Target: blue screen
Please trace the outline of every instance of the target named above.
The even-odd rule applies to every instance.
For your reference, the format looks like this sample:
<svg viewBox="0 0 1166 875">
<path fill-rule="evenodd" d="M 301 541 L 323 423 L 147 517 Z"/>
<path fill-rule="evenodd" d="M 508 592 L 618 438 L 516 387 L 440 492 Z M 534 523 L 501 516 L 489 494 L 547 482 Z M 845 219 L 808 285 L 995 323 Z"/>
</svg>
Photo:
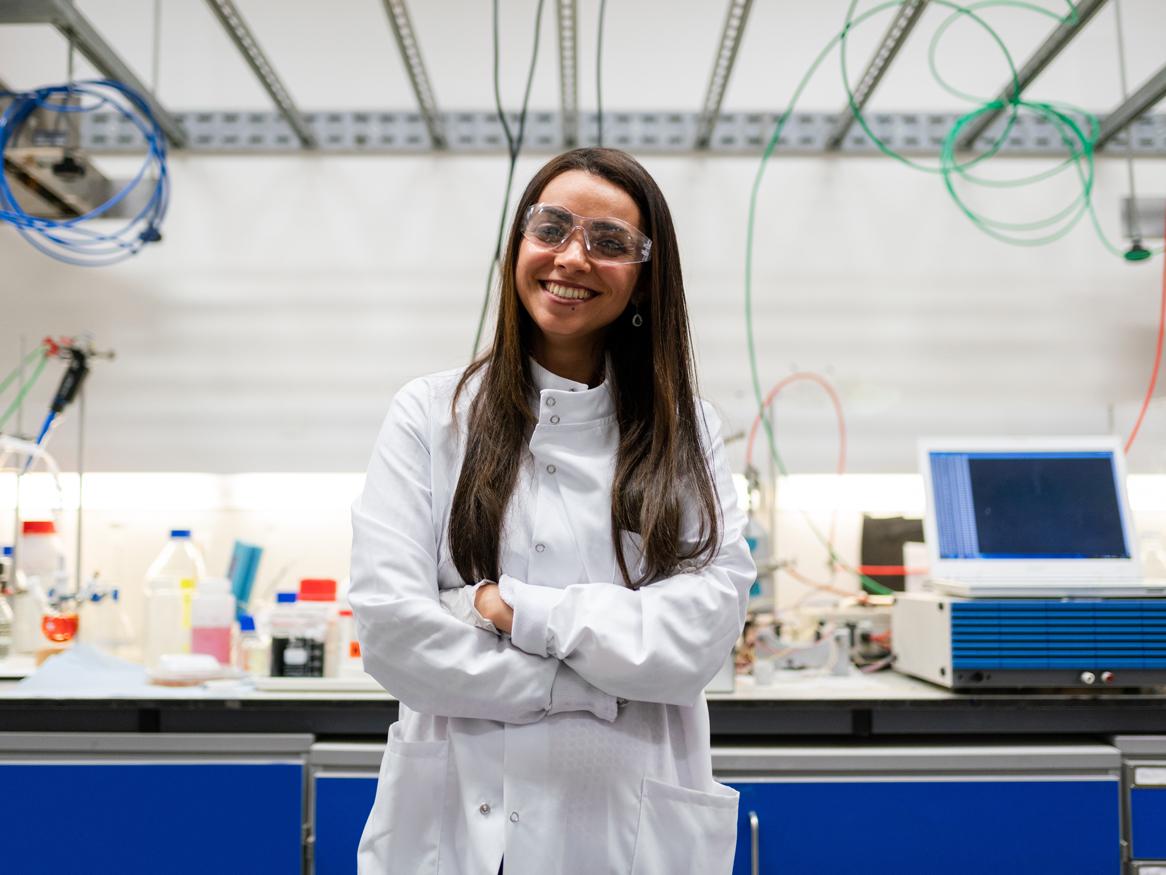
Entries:
<svg viewBox="0 0 1166 875">
<path fill-rule="evenodd" d="M 1111 452 L 969 453 L 934 452 L 930 454 L 940 559 L 1010 559 L 1017 560 L 1130 558 L 1125 538 L 1115 463 Z"/>
</svg>

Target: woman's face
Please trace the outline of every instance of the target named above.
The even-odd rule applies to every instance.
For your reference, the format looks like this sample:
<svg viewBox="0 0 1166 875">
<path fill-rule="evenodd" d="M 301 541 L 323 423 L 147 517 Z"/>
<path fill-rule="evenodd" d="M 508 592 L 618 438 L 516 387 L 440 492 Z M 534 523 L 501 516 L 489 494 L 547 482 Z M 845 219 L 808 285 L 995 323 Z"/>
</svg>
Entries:
<svg viewBox="0 0 1166 875">
<path fill-rule="evenodd" d="M 613 263 L 594 260 L 588 256 L 581 229 L 575 229 L 561 250 L 556 251 L 541 247 L 521 237 L 515 272 L 515 283 L 519 297 L 541 334 L 541 342 L 550 345 L 575 346 L 581 341 L 599 342 L 605 329 L 621 315 L 627 307 L 639 275 L 641 264 Z M 601 177 L 579 170 L 571 170 L 554 177 L 544 188 L 537 199 L 540 203 L 557 205 L 585 218 L 615 218 L 642 230 L 640 212 L 630 195 L 621 188 Z"/>
</svg>

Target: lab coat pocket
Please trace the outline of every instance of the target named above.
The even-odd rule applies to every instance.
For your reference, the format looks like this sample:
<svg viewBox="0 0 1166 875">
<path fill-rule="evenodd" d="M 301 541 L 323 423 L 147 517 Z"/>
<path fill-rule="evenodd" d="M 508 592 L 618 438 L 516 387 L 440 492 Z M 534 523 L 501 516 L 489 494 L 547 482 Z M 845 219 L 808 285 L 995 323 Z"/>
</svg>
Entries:
<svg viewBox="0 0 1166 875">
<path fill-rule="evenodd" d="M 390 872 L 437 873 L 448 768 L 448 741 L 402 741 L 401 725 L 398 721 L 390 727 L 386 751 L 381 767 L 373 806 L 360 841 L 358 853 L 358 870 L 361 875 L 382 875 Z"/>
<path fill-rule="evenodd" d="M 713 793 L 672 785 L 645 776 L 643 780 L 640 813 L 631 875 L 674 875 L 678 873 L 699 873 L 703 875 L 727 875 L 732 871 L 735 849 L 739 792 L 719 783 Z"/>
</svg>

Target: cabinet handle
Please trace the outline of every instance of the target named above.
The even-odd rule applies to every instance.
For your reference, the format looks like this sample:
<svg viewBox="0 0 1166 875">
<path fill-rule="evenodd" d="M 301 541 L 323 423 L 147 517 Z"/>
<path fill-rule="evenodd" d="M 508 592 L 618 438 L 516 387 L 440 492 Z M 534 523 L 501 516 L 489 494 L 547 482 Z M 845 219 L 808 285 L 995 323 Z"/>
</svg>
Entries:
<svg viewBox="0 0 1166 875">
<path fill-rule="evenodd" d="M 751 852 L 751 875 L 760 875 L 759 836 L 759 818 L 756 812 L 750 811 L 748 815 L 750 830 Z"/>
</svg>

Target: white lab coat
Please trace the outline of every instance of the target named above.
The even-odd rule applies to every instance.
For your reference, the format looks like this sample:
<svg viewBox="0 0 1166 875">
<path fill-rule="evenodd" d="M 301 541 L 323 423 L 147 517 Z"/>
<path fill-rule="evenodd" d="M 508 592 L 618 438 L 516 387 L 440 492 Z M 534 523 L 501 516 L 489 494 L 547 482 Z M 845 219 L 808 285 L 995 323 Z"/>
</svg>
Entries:
<svg viewBox="0 0 1166 875">
<path fill-rule="evenodd" d="M 450 558 L 447 528 L 462 459 L 469 400 L 479 385 L 477 377 L 459 401 L 458 436 L 449 406 L 460 371 L 414 379 L 395 396 L 372 455 L 364 491 L 353 507 L 352 600 L 366 670 L 400 701 L 400 719 L 391 726 L 373 807 L 358 849 L 360 875 L 495 875 L 504 853 L 506 875 L 665 875 L 730 873 L 736 837 L 737 792 L 712 780 L 705 687 L 727 657 L 743 623 L 747 594 L 755 575 L 716 414 L 704 403 L 705 442 L 720 499 L 723 539 L 712 565 L 631 590 L 621 584 L 610 532 L 611 485 L 619 431 L 608 384 L 594 388 L 556 376 L 533 362 L 539 418 L 503 525 L 500 594 L 515 611 L 512 636 L 498 636 L 472 607 L 474 588 L 461 579 Z M 638 535 L 622 534 L 631 568 L 639 561 Z M 686 513 L 683 534 L 694 539 L 698 517 Z"/>
</svg>

